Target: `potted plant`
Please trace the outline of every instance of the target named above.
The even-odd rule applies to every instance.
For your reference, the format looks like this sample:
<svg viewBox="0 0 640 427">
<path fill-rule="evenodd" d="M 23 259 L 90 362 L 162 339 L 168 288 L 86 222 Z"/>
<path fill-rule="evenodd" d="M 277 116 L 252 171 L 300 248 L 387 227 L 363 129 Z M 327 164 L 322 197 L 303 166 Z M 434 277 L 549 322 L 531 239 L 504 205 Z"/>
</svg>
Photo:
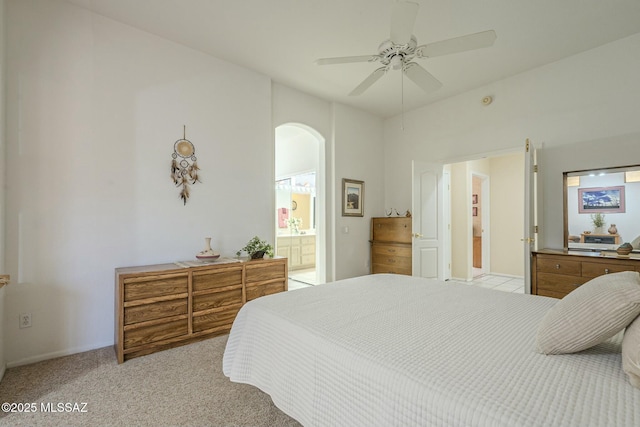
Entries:
<svg viewBox="0 0 640 427">
<path fill-rule="evenodd" d="M 272 245 L 268 243 L 264 240 L 261 240 L 258 236 L 254 236 L 243 248 L 236 252 L 236 255 L 239 256 L 242 252 L 246 252 L 250 257 L 252 259 L 260 259 L 267 255 L 270 257 L 273 257 L 273 249 Z"/>
<path fill-rule="evenodd" d="M 590 215 L 591 220 L 594 227 L 594 233 L 597 234 L 603 234 L 603 228 L 606 223 L 605 222 L 605 215 L 601 213 L 596 213 Z"/>
<path fill-rule="evenodd" d="M 288 224 L 289 227 L 294 234 L 298 234 L 299 232 L 299 227 L 300 227 L 302 223 L 302 218 L 292 217 L 287 220 Z"/>
</svg>

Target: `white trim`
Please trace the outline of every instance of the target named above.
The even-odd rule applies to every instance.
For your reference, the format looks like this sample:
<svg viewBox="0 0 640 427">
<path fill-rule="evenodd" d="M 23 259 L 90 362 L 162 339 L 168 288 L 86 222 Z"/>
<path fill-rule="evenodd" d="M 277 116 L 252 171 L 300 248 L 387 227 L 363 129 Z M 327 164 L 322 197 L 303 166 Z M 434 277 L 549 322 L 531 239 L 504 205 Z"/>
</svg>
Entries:
<svg viewBox="0 0 640 427">
<path fill-rule="evenodd" d="M 111 341 L 87 346 L 78 347 L 65 349 L 63 350 L 47 353 L 29 357 L 15 361 L 8 362 L 5 368 L 11 368 L 56 358 L 89 351 L 107 347 L 111 347 L 115 344 Z M 114 359 L 116 357 L 114 349 Z"/>
</svg>

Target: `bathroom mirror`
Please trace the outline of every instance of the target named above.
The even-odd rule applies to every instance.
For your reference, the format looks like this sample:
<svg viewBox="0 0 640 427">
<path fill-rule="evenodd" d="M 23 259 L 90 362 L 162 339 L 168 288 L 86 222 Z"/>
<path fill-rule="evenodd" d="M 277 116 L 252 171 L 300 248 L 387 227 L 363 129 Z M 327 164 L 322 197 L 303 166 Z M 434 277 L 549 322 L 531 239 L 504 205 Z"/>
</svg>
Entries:
<svg viewBox="0 0 640 427">
<path fill-rule="evenodd" d="M 563 172 L 564 200 L 564 249 L 591 251 L 614 250 L 626 241 L 633 245 L 634 252 L 640 252 L 640 165 L 630 166 Z"/>
</svg>

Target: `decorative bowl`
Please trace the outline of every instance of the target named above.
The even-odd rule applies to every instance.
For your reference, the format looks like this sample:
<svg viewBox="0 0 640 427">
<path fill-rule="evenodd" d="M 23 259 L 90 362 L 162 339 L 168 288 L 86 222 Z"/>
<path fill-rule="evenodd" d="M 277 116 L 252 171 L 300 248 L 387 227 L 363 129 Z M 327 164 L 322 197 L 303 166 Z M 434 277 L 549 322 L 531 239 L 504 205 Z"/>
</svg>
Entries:
<svg viewBox="0 0 640 427">
<path fill-rule="evenodd" d="M 211 254 L 197 254 L 196 257 L 198 260 L 205 261 L 212 261 L 217 260 L 220 256 L 220 254 L 218 253 L 215 253 Z"/>
<path fill-rule="evenodd" d="M 623 243 L 623 244 L 619 246 L 616 250 L 617 254 L 622 256 L 626 256 L 630 254 L 633 249 L 633 246 L 629 243 Z"/>
</svg>

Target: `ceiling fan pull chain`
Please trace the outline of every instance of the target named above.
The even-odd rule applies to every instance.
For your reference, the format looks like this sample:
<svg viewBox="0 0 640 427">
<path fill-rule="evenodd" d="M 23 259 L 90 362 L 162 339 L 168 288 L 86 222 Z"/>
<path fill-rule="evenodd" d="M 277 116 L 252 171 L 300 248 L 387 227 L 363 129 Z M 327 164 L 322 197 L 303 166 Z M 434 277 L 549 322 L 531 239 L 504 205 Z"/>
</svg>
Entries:
<svg viewBox="0 0 640 427">
<path fill-rule="evenodd" d="M 404 69 L 402 69 L 400 74 L 401 76 L 401 130 L 404 131 Z"/>
</svg>

